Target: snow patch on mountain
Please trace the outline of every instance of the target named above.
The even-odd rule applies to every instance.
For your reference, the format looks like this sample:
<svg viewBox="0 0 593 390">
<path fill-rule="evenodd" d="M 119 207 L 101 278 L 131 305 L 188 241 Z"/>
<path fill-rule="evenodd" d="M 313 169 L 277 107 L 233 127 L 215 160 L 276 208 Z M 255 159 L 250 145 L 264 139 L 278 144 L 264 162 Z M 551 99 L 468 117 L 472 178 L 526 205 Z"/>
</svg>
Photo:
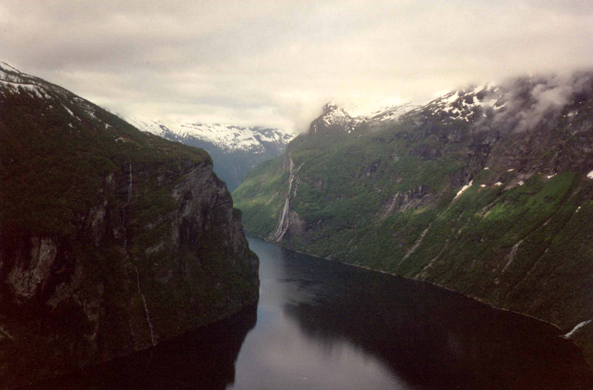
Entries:
<svg viewBox="0 0 593 390">
<path fill-rule="evenodd" d="M 0 68 L 5 68 L 12 71 L 17 73 L 21 73 L 20 71 L 11 65 L 5 62 L 1 61 L 0 62 Z"/>
<path fill-rule="evenodd" d="M 500 102 L 501 98 L 501 93 L 496 93 L 500 89 L 492 84 L 481 84 L 483 85 L 473 86 L 463 89 L 452 91 L 430 102 L 417 110 L 426 112 L 436 117 L 441 117 L 448 121 L 459 121 L 470 122 L 478 118 L 478 114 L 481 112 L 486 115 L 483 111 L 489 109 L 498 110 L 505 106 Z"/>
<path fill-rule="evenodd" d="M 80 120 L 68 107 L 63 104 L 62 105 L 67 112 L 73 117 L 79 120 Z"/>
<path fill-rule="evenodd" d="M 355 130 L 357 124 L 360 121 L 353 117 L 342 107 L 334 103 L 330 102 L 323 107 L 323 114 L 318 118 L 312 122 L 310 132 L 314 133 L 323 133 L 330 129 L 334 131 L 350 133 Z"/>
<path fill-rule="evenodd" d="M 569 339 L 581 328 L 587 325 L 593 321 L 593 320 L 586 320 L 588 321 L 584 321 L 575 326 L 572 330 L 563 336 L 564 338 Z"/>
<path fill-rule="evenodd" d="M 391 106 L 377 111 L 365 116 L 365 120 L 372 121 L 393 121 L 398 119 L 402 116 L 417 109 L 420 106 L 412 102 L 407 102 L 402 104 L 398 105 Z"/>
<path fill-rule="evenodd" d="M 463 186 L 460 190 L 456 195 L 454 199 L 457 199 L 459 197 L 468 189 L 473 185 L 473 180 L 469 182 L 469 184 Z"/>
<path fill-rule="evenodd" d="M 0 86 L 4 87 L 3 90 L 13 94 L 17 93 L 18 94 L 23 91 L 43 99 L 49 99 L 51 97 L 44 88 L 34 84 L 27 76 L 8 64 L 0 61 Z"/>
<path fill-rule="evenodd" d="M 139 129 L 163 137 L 169 133 L 178 137 L 181 141 L 191 138 L 199 139 L 213 144 L 221 149 L 229 152 L 236 151 L 247 151 L 258 154 L 264 152 L 268 145 L 275 145 L 283 148 L 296 136 L 292 133 L 281 129 L 277 129 L 261 127 L 244 127 L 227 124 L 183 123 L 166 124 L 160 121 L 144 118 L 126 118 L 127 121 Z"/>
<path fill-rule="evenodd" d="M 0 81 L 0 85 L 6 88 L 7 91 L 10 91 L 10 93 L 20 93 L 20 91 L 28 92 L 28 93 L 43 99 L 50 99 L 51 97 L 44 89 L 36 85 L 23 83 L 19 83 L 1 80 Z"/>
<path fill-rule="evenodd" d="M 324 111 L 325 115 L 322 116 L 322 122 L 327 126 L 334 125 L 332 124 L 338 123 L 346 118 L 351 118 L 350 114 L 342 107 L 329 103 L 324 107 Z"/>
<path fill-rule="evenodd" d="M 340 126 L 342 132 L 351 133 L 357 129 L 360 124 L 366 123 L 373 125 L 383 122 L 397 121 L 410 115 L 422 115 L 426 117 L 431 117 L 444 122 L 462 121 L 467 122 L 473 122 L 489 113 L 502 109 L 505 105 L 503 99 L 503 92 L 498 86 L 488 83 L 449 92 L 435 99 L 393 105 L 366 114 L 360 113 L 356 116 L 352 115 L 345 109 L 333 103 L 329 103 L 324 106 L 324 114 L 312 123 L 311 132 L 316 133 L 326 130 L 334 132 Z"/>
<path fill-rule="evenodd" d="M 38 78 L 24 73 L 20 71 L 8 64 L 0 61 L 0 95 L 5 97 L 9 94 L 18 94 L 25 93 L 33 97 L 48 101 L 59 101 L 68 114 L 80 121 L 80 117 L 71 110 L 75 109 L 80 115 L 80 109 L 84 111 L 90 117 L 94 120 L 98 120 L 95 114 L 97 108 L 89 102 L 56 85 L 49 84 Z M 50 104 L 50 108 L 54 107 Z"/>
<path fill-rule="evenodd" d="M 418 108 L 419 106 L 411 102 L 385 107 L 379 110 L 370 111 L 366 113 L 357 111 L 357 115 L 353 115 L 344 108 L 332 102 L 325 104 L 323 110 L 323 114 L 311 124 L 310 132 L 315 133 L 321 133 L 326 131 L 352 133 L 362 124 L 366 122 L 382 122 L 398 120 L 402 116 Z"/>
</svg>

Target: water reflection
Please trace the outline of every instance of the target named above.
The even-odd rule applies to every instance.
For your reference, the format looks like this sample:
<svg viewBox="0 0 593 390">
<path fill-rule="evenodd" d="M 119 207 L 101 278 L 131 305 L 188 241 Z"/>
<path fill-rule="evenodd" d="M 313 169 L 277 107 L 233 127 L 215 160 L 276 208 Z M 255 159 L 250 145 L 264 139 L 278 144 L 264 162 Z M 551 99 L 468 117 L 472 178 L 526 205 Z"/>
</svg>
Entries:
<svg viewBox="0 0 593 390">
<path fill-rule="evenodd" d="M 103 366 L 82 371 L 73 375 L 52 380 L 26 388 L 43 390 L 60 389 L 160 389 L 188 389 L 224 389 L 235 381 L 235 362 L 247 333 L 255 326 L 257 319 L 256 306 L 250 306 L 231 318 L 171 340 L 149 350 L 116 360 Z"/>
<path fill-rule="evenodd" d="M 496 310 L 455 293 L 424 284 L 318 259 L 288 251 L 250 236 L 250 245 L 260 258 L 260 300 L 258 306 L 249 308 L 230 319 L 166 343 L 146 352 L 113 362 L 109 365 L 43 384 L 38 389 L 218 389 L 250 390 L 281 389 L 394 389 L 407 390 L 434 389 L 593 389 L 593 380 L 580 351 L 570 342 L 561 338 L 555 327 L 515 314 Z"/>
<path fill-rule="evenodd" d="M 309 269 L 307 263 L 300 263 L 299 255 L 254 238 L 250 238 L 250 247 L 260 256 L 260 275 L 261 285 L 257 326 L 248 334 L 238 359 L 236 367 L 237 380 L 232 388 L 236 390 L 241 389 L 408 389 L 404 382 L 399 380 L 379 358 L 367 353 L 357 345 L 345 339 L 341 342 L 334 340 L 324 343 L 324 338 L 310 338 L 304 333 L 300 324 L 285 311 L 286 304 L 310 304 L 316 301 L 318 291 L 324 284 L 313 279 L 305 277 Z"/>
<path fill-rule="evenodd" d="M 329 388 L 499 389 L 568 389 L 591 388 L 592 379 L 581 353 L 571 342 L 560 338 L 558 330 L 547 324 L 512 313 L 496 310 L 461 295 L 425 284 L 312 258 L 272 246 L 255 238 L 250 238 L 250 244 L 261 260 L 262 292 L 259 314 L 266 313 L 267 324 L 259 324 L 248 336 L 237 364 L 237 389 L 274 388 Z"/>
<path fill-rule="evenodd" d="M 464 298 L 458 299 L 448 293 L 443 296 L 438 291 L 426 292 L 428 286 L 416 285 L 412 283 L 401 296 L 395 291 L 389 291 L 391 298 L 384 305 L 375 294 L 359 290 L 325 291 L 324 296 L 314 303 L 287 304 L 284 311 L 298 323 L 306 336 L 322 345 L 344 344 L 344 339 L 360 347 L 369 354 L 380 358 L 397 377 L 415 388 L 430 389 L 577 389 L 586 377 L 578 373 L 586 370 L 582 357 L 570 342 L 559 338 L 557 332 L 547 325 L 510 313 L 494 311 L 485 306 Z"/>
</svg>

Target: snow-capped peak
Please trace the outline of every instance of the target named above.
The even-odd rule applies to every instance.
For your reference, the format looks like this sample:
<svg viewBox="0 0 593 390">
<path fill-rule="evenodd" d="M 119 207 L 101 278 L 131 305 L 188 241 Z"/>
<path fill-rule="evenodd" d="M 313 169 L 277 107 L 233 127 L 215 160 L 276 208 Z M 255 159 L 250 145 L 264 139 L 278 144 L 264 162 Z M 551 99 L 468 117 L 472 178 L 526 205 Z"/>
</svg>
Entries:
<svg viewBox="0 0 593 390">
<path fill-rule="evenodd" d="M 21 73 L 20 71 L 13 66 L 6 62 L 2 61 L 0 61 L 0 68 L 6 69 L 12 71 L 12 72 Z"/>
<path fill-rule="evenodd" d="M 237 151 L 241 150 L 256 153 L 263 153 L 267 145 L 272 144 L 279 146 L 284 147 L 296 136 L 292 133 L 281 129 L 268 128 L 255 126 L 247 127 L 225 124 L 216 123 L 212 124 L 198 123 L 165 123 L 151 119 L 135 117 L 137 118 L 126 118 L 127 121 L 139 129 L 160 136 L 172 135 L 179 138 L 179 140 L 185 140 L 189 138 L 194 138 L 211 143 L 224 150 L 229 151 Z"/>
<path fill-rule="evenodd" d="M 390 106 L 374 112 L 372 114 L 365 116 L 365 119 L 369 121 L 391 121 L 396 120 L 407 113 L 417 109 L 419 105 L 412 102 L 407 102 L 402 104 Z"/>
<path fill-rule="evenodd" d="M 328 126 L 345 119 L 352 119 L 349 113 L 342 107 L 332 103 L 329 103 L 324 106 L 323 111 L 324 113 L 322 117 L 323 122 Z"/>
<path fill-rule="evenodd" d="M 324 105 L 323 109 L 323 113 L 325 114 L 342 115 L 350 116 L 349 114 L 344 107 L 332 102 L 329 102 Z"/>
<path fill-rule="evenodd" d="M 37 84 L 34 78 L 23 73 L 7 63 L 0 61 L 0 87 L 5 87 L 1 89 L 5 92 L 0 92 L 2 94 L 7 93 L 18 94 L 22 91 L 31 94 L 40 98 L 49 99 L 50 97 L 45 88 Z"/>
<path fill-rule="evenodd" d="M 0 80 L 5 81 L 16 83 L 26 83 L 25 77 L 27 76 L 11 65 L 5 62 L 0 61 Z"/>
<path fill-rule="evenodd" d="M 357 115 L 352 115 L 345 108 L 331 102 L 323 106 L 323 114 L 311 124 L 310 133 L 351 133 L 357 129 L 360 124 L 367 122 L 372 122 L 395 121 L 405 114 L 418 108 L 418 105 L 410 102 L 388 106 L 378 110 L 364 112 L 359 110 Z"/>
<path fill-rule="evenodd" d="M 344 108 L 334 103 L 331 102 L 324 105 L 323 110 L 323 114 L 318 118 L 312 122 L 310 129 L 310 133 L 315 134 L 334 132 L 342 133 L 343 132 L 350 133 L 355 129 L 356 121 Z"/>
<path fill-rule="evenodd" d="M 432 101 L 418 109 L 430 112 L 431 115 L 445 117 L 450 120 L 470 122 L 478 112 L 477 108 L 488 108 L 497 110 L 503 107 L 500 103 L 500 96 L 496 93 L 499 88 L 492 84 L 488 83 L 452 91 Z"/>
<path fill-rule="evenodd" d="M 34 76 L 29 75 L 20 71 L 13 66 L 5 62 L 0 61 L 0 94 L 6 96 L 6 94 L 19 94 L 23 92 L 42 99 L 52 99 L 51 93 L 57 94 L 64 98 L 68 98 L 75 95 L 61 87 L 47 82 Z"/>
</svg>

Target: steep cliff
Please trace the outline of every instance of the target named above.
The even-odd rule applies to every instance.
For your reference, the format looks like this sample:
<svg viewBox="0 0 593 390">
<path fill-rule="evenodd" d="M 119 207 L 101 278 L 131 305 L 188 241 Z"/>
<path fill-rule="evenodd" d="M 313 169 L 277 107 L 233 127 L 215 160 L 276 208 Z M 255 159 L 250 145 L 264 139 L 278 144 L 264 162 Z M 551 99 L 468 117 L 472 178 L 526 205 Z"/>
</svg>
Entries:
<svg viewBox="0 0 593 390">
<path fill-rule="evenodd" d="M 258 259 L 249 249 L 242 230 L 241 218 L 224 183 L 212 172 L 212 160 L 204 151 L 142 133 L 112 114 L 65 90 L 2 64 L 0 68 L 0 155 L 1 161 L 0 278 L 0 376 L 5 385 L 21 383 L 76 367 L 98 363 L 143 349 L 202 325 L 223 319 L 258 300 Z"/>
<path fill-rule="evenodd" d="M 256 167 L 234 194 L 237 206 L 243 210 L 245 225 L 250 231 L 300 251 L 427 281 L 459 291 L 499 307 L 510 309 L 552 322 L 568 332 L 580 323 L 593 319 L 593 306 L 590 299 L 593 283 L 593 80 L 590 73 L 579 73 L 567 78 L 541 77 L 517 79 L 500 86 L 479 86 L 449 93 L 394 120 L 387 120 L 381 115 L 371 118 L 353 118 L 340 111 L 334 114 L 330 106 L 313 124 L 309 133 L 298 137 L 289 145 L 286 155 Z M 584 332 L 592 326 L 586 325 L 568 336 L 589 343 Z M 328 120 L 339 115 L 340 121 Z"/>
</svg>

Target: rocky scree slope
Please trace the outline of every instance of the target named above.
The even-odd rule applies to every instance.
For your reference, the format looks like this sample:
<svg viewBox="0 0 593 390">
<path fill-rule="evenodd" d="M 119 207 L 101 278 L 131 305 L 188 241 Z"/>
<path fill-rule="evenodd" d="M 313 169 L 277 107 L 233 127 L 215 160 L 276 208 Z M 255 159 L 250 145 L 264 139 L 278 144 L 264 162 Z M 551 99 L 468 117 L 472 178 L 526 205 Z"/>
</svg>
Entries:
<svg viewBox="0 0 593 390">
<path fill-rule="evenodd" d="M 579 73 L 568 77 L 537 77 L 516 79 L 499 86 L 485 85 L 452 92 L 392 120 L 378 114 L 375 118 L 353 118 L 330 107 L 312 125 L 309 133 L 298 137 L 288 145 L 286 155 L 257 166 L 233 194 L 237 207 L 242 209 L 246 228 L 254 233 L 291 248 L 319 256 L 377 269 L 447 287 L 500 307 L 531 315 L 558 325 L 565 334 L 587 349 L 589 360 L 593 362 L 593 323 L 586 322 L 593 318 L 593 183 L 593 76 L 589 73 Z"/>
<path fill-rule="evenodd" d="M 143 118 L 128 118 L 127 121 L 139 129 L 162 137 L 170 140 L 179 142 L 206 150 L 211 156 L 214 162 L 214 171 L 226 184 L 230 191 L 237 188 L 251 169 L 260 163 L 283 154 L 288 143 L 294 138 L 294 134 L 279 129 L 260 127 L 245 127 L 221 124 L 187 123 L 166 124 L 162 122 Z"/>
<path fill-rule="evenodd" d="M 258 299 L 258 259 L 249 248 L 242 229 L 240 214 L 224 184 L 212 171 L 212 160 L 204 151 L 140 132 L 119 118 L 64 89 L 20 72 L 3 62 L 0 66 L 0 204 L 0 376 L 5 387 L 33 381 L 37 378 L 104 361 L 150 347 L 189 330 L 231 315 Z"/>
</svg>

